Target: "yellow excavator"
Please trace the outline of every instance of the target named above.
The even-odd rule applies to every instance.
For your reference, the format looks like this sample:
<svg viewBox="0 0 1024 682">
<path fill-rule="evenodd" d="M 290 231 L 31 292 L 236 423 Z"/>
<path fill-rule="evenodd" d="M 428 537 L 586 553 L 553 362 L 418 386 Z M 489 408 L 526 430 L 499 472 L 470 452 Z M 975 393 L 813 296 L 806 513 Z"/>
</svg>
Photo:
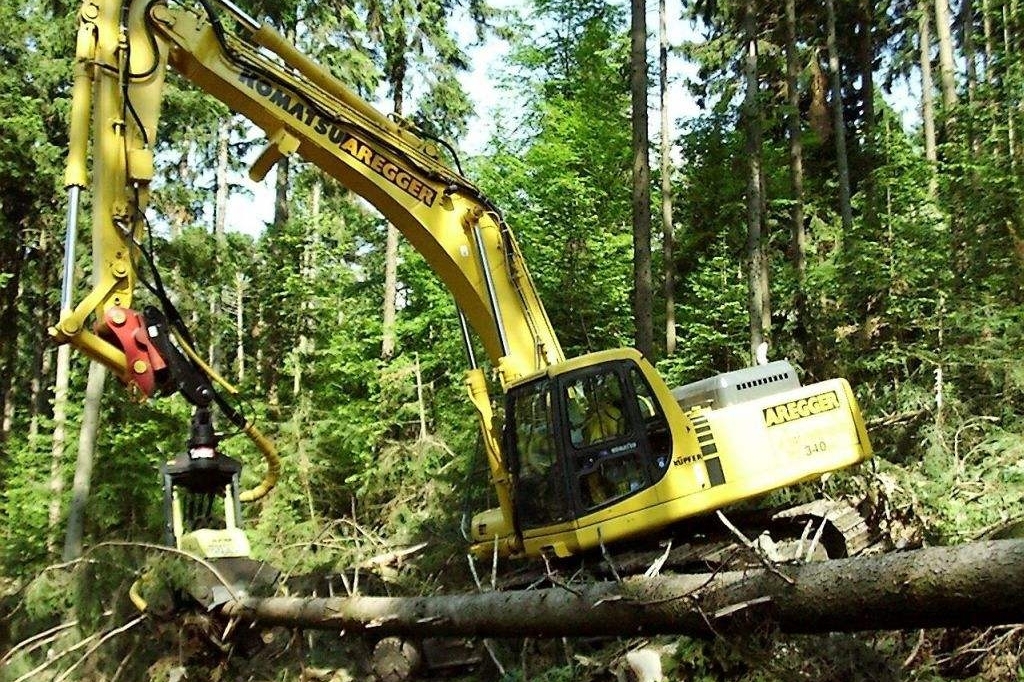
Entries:
<svg viewBox="0 0 1024 682">
<path fill-rule="evenodd" d="M 239 502 L 261 497 L 274 485 L 280 466 L 273 445 L 232 406 L 233 387 L 202 361 L 182 320 L 168 300 L 152 262 L 146 217 L 165 74 L 169 67 L 264 130 L 268 143 L 250 171 L 258 181 L 287 153 L 307 159 L 375 206 L 419 251 L 455 297 L 469 366 L 465 381 L 480 424 L 498 506 L 472 518 L 472 549 L 478 556 L 525 557 L 574 555 L 607 543 L 653 535 L 674 524 L 868 459 L 873 451 L 852 388 L 843 378 L 802 386 L 789 362 L 773 362 L 727 373 L 671 390 L 636 349 L 609 350 L 566 360 L 514 236 L 498 209 L 468 180 L 445 163 L 436 142 L 402 118 L 383 115 L 267 25 L 253 19 L 227 0 L 84 0 L 79 13 L 66 181 L 69 197 L 61 315 L 50 333 L 57 342 L 70 344 L 111 369 L 139 397 L 178 391 L 196 406 L 187 452 L 164 467 L 168 542 L 210 558 L 248 556 L 249 548 L 239 524 Z M 252 439 L 268 460 L 267 476 L 255 490 L 239 492 L 239 463 L 219 453 L 211 416 L 213 406 Z M 82 189 L 92 193 L 93 287 L 79 302 L 73 303 L 76 234 Z M 496 417 L 486 375 L 475 354 L 474 333 L 501 390 L 503 420 Z M 143 282 L 162 304 L 140 312 L 132 308 L 133 291 Z"/>
</svg>

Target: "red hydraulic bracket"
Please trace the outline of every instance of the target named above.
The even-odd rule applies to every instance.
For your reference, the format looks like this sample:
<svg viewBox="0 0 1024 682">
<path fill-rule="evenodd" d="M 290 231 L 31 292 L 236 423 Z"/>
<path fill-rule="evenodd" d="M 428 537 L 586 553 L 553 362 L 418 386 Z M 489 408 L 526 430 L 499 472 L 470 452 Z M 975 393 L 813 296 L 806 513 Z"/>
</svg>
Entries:
<svg viewBox="0 0 1024 682">
<path fill-rule="evenodd" d="M 126 374 L 119 379 L 129 386 L 137 389 L 144 398 L 151 397 L 156 389 L 156 373 L 166 369 L 166 362 L 151 344 L 143 316 L 138 311 L 116 306 L 105 310 L 104 319 L 108 332 L 115 337 L 116 343 L 126 355 Z"/>
</svg>

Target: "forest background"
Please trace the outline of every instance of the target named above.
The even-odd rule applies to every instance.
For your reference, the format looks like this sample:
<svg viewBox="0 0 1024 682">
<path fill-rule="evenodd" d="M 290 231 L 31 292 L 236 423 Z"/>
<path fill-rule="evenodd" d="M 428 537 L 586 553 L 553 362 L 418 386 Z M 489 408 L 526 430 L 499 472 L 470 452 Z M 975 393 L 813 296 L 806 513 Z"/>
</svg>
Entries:
<svg viewBox="0 0 1024 682">
<path fill-rule="evenodd" d="M 348 3 L 291 1 L 240 5 L 281 28 L 352 87 L 459 145 L 473 109 L 458 76 L 471 66 L 453 24 L 470 16 L 481 38 L 507 41 L 511 49 L 494 78 L 514 105 L 493 112 L 488 144 L 462 166 L 503 211 L 516 233 L 567 355 L 635 343 L 646 351 L 672 386 L 748 365 L 759 341 L 798 366 L 804 381 L 848 377 L 869 420 L 877 457 L 872 466 L 819 484 L 830 492 L 872 489 L 912 515 L 925 542 L 944 545 L 975 539 L 1018 518 L 1024 485 L 1022 318 L 1024 111 L 1024 11 L 1015 0 L 826 0 L 730 0 L 684 3 L 680 19 L 692 23 L 694 40 L 670 45 L 651 30 L 650 111 L 665 114 L 684 96 L 697 98 L 699 113 L 654 127 L 649 283 L 635 266 L 629 6 L 601 0 L 533 0 L 521 15 L 482 4 L 371 0 Z M 431 592 L 464 563 L 459 529 L 465 515 L 488 504 L 486 475 L 473 414 L 461 386 L 464 358 L 454 303 L 419 256 L 363 202 L 306 164 L 287 160 L 278 165 L 272 220 L 261 230 L 225 231 L 225 214 L 240 160 L 257 141 L 247 126 L 216 102 L 177 78 L 171 80 L 160 135 L 158 185 L 151 208 L 163 276 L 212 363 L 242 387 L 250 409 L 287 457 L 281 488 L 247 518 L 255 547 L 293 572 L 357 563 L 386 549 L 429 540 L 405 587 Z M 57 352 L 45 336 L 58 311 L 64 211 L 62 180 L 76 5 L 55 0 L 0 5 L 0 363 L 0 569 L 5 594 L 20 596 L 44 567 L 114 540 L 157 541 L 161 524 L 159 464 L 184 449 L 189 409 L 178 399 L 135 404 L 81 358 Z M 856 639 L 857 666 L 867 657 L 894 677 L 939 675 L 1018 679 L 1021 638 L 1015 628 L 979 634 L 970 656 L 956 647 L 974 637 L 900 636 Z M 786 679 L 794 669 L 824 674 L 807 649 L 772 639 L 758 657 L 679 639 L 675 651 L 680 671 L 721 679 Z M 71 604 L 50 587 L 37 610 L 4 616 L 4 638 L 11 641 Z M 906 128 L 886 96 L 894 88 L 919 98 L 914 124 Z M 660 79 L 669 55 L 690 65 L 691 76 Z M 553 667 L 549 679 L 581 678 L 579 660 Z M 121 568 L 107 582 L 129 581 L 133 565 L 107 557 Z M 91 264 L 83 247 L 76 281 L 88 282 Z M 652 293 L 647 306 L 636 304 L 637 282 Z M 248 460 L 245 445 L 231 440 L 225 449 Z"/>
</svg>

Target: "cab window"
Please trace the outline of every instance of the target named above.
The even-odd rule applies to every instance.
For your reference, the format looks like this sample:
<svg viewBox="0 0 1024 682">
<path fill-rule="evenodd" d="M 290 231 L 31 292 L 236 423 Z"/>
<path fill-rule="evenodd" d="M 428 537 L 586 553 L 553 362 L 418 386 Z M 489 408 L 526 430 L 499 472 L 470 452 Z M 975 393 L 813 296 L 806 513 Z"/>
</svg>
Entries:
<svg viewBox="0 0 1024 682">
<path fill-rule="evenodd" d="M 625 413 L 621 385 L 615 373 L 608 372 L 583 377 L 571 383 L 567 389 L 568 410 L 571 439 L 573 446 L 579 448 L 594 446 L 622 436 L 627 432 L 627 417 Z"/>
<path fill-rule="evenodd" d="M 555 443 L 553 431 L 548 382 L 544 381 L 535 384 L 516 398 L 514 409 L 515 441 L 521 475 L 538 475 L 546 473 L 555 462 Z"/>
<path fill-rule="evenodd" d="M 638 410 L 644 425 L 653 464 L 658 472 L 664 472 L 667 468 L 671 458 L 672 446 L 670 429 L 666 418 L 648 382 L 640 370 L 635 366 L 630 369 L 630 380 L 636 396 Z"/>
<path fill-rule="evenodd" d="M 595 509 L 632 494 L 648 485 L 641 455 L 643 442 L 631 420 L 631 409 L 627 402 L 629 394 L 625 391 L 618 372 L 614 368 L 605 371 L 588 373 L 573 379 L 564 386 L 571 442 L 574 452 L 577 493 L 584 510 Z"/>
</svg>

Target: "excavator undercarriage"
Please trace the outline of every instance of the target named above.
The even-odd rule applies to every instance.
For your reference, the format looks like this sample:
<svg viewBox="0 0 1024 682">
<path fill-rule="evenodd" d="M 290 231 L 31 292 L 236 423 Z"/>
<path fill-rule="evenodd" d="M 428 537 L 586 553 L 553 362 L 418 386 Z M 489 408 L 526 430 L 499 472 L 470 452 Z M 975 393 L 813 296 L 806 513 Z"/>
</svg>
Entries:
<svg viewBox="0 0 1024 682">
<path fill-rule="evenodd" d="M 543 561 L 510 568 L 495 577 L 499 589 L 531 589 L 567 581 L 618 580 L 629 576 L 690 573 L 703 574 L 769 565 L 838 559 L 884 551 L 888 546 L 870 527 L 864 514 L 851 501 L 818 499 L 813 502 L 779 508 L 723 512 L 682 522 L 658 538 L 622 543 L 570 558 L 548 557 Z"/>
</svg>

